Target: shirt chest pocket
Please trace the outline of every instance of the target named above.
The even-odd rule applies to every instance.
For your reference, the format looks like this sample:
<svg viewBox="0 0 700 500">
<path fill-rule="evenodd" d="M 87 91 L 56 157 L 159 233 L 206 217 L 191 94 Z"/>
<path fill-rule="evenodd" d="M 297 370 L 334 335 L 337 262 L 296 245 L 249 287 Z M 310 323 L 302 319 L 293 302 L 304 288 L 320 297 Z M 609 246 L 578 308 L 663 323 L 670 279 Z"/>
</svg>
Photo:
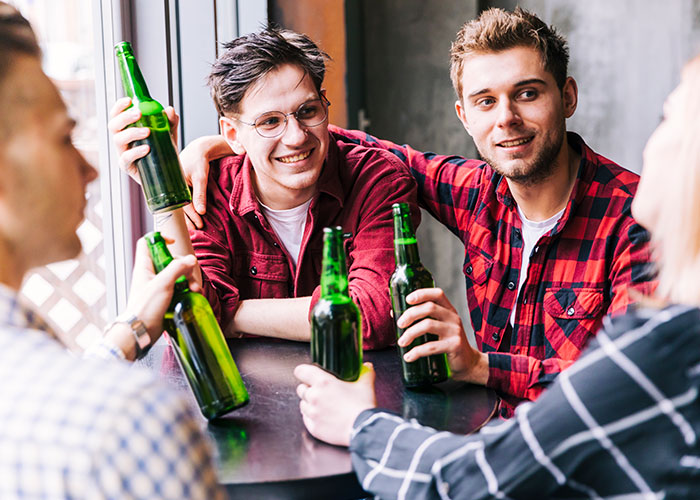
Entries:
<svg viewBox="0 0 700 500">
<path fill-rule="evenodd" d="M 475 285 L 484 285 L 486 282 L 491 272 L 493 265 L 493 260 L 484 256 L 477 250 L 470 247 L 467 251 L 464 264 L 463 269 L 467 282 L 467 287 L 469 287 L 470 282 Z"/>
<path fill-rule="evenodd" d="M 549 344 L 553 346 L 560 356 L 566 359 L 575 359 L 588 342 L 591 337 L 596 334 L 601 325 L 605 307 L 604 293 L 602 289 L 595 288 L 550 287 L 545 292 L 543 306 L 545 312 L 544 319 L 544 327 Z"/>
<path fill-rule="evenodd" d="M 239 254 L 235 256 L 236 264 L 234 268 L 235 278 L 241 299 L 268 298 L 283 298 L 290 297 L 291 275 L 287 259 L 283 256 L 249 252 L 244 254 Z"/>
</svg>

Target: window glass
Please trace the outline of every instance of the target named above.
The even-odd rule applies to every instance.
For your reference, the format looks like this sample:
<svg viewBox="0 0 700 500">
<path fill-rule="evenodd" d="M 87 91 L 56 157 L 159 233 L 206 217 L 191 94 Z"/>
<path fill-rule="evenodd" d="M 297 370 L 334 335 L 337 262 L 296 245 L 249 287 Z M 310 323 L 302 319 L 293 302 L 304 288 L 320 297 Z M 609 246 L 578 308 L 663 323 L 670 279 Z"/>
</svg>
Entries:
<svg viewBox="0 0 700 500">
<path fill-rule="evenodd" d="M 88 160 L 106 175 L 107 165 L 99 165 L 97 128 L 107 126 L 98 122 L 96 107 L 95 56 L 95 31 L 93 27 L 93 15 L 90 0 L 10 0 L 33 25 L 42 49 L 44 70 L 54 81 L 61 92 L 71 114 L 78 124 L 74 132 L 74 142 Z M 100 187 L 97 181 L 88 186 L 86 217 L 78 231 L 84 250 L 77 259 L 54 264 L 35 270 L 27 278 L 21 291 L 52 325 L 67 345 L 76 350 L 82 349 L 99 335 L 107 319 L 105 276 L 105 260 Z"/>
</svg>

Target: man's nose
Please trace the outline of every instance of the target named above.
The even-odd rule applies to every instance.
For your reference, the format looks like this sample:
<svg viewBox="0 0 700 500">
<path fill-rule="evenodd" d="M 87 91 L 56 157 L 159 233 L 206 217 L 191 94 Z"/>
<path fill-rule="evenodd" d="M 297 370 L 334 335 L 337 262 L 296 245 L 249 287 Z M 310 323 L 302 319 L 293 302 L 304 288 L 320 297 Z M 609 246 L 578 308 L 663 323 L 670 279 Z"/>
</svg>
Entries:
<svg viewBox="0 0 700 500">
<path fill-rule="evenodd" d="M 497 111 L 498 115 L 497 122 L 497 126 L 502 127 L 507 127 L 521 123 L 521 119 L 518 112 L 517 107 L 510 99 L 505 99 L 500 101 Z"/>
<path fill-rule="evenodd" d="M 283 142 L 288 145 L 298 145 L 303 143 L 306 139 L 307 130 L 298 120 L 293 114 L 288 116 L 287 127 L 283 135 Z"/>
</svg>

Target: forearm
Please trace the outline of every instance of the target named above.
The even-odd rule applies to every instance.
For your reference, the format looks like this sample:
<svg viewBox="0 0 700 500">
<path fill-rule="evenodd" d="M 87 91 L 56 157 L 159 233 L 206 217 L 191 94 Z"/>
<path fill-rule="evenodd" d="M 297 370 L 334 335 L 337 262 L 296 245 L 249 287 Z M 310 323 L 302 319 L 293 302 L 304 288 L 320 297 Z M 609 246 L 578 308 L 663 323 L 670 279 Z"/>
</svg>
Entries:
<svg viewBox="0 0 700 500">
<path fill-rule="evenodd" d="M 291 298 L 252 299 L 240 301 L 232 320 L 226 327 L 226 335 L 230 337 L 237 337 L 244 333 L 291 340 L 308 342 L 310 338 L 309 312 L 311 297 Z"/>
<path fill-rule="evenodd" d="M 186 225 L 184 213 L 182 207 L 172 211 L 154 215 L 154 225 L 156 230 L 160 232 L 165 237 L 175 241 L 168 246 L 173 256 L 182 256 L 195 253 L 190 239 L 189 232 Z"/>
<path fill-rule="evenodd" d="M 156 230 L 160 232 L 165 237 L 174 241 L 167 245 L 174 257 L 179 257 L 187 255 L 195 255 L 194 250 L 185 221 L 185 217 L 182 207 L 175 210 L 154 215 L 154 225 Z M 198 264 L 194 273 L 195 278 L 199 284 L 203 283 L 200 266 Z"/>
</svg>

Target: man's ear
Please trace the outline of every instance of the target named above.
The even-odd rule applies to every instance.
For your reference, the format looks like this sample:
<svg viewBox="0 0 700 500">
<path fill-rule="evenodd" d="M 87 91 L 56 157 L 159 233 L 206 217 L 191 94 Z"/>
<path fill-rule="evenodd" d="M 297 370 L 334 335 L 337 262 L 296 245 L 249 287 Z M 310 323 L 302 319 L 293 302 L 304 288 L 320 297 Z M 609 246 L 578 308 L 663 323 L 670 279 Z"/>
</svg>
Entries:
<svg viewBox="0 0 700 500">
<path fill-rule="evenodd" d="M 577 107 L 578 97 L 578 93 L 577 84 L 573 77 L 567 77 L 567 79 L 562 90 L 563 107 L 565 115 L 565 118 L 570 118 L 574 113 Z"/>
<path fill-rule="evenodd" d="M 220 118 L 219 122 L 221 134 L 225 139 L 235 154 L 239 155 L 247 153 L 243 144 L 238 139 L 239 132 L 237 127 L 241 126 L 237 124 L 234 119 L 225 116 Z"/>
<path fill-rule="evenodd" d="M 458 118 L 469 135 L 471 135 L 469 126 L 464 107 L 459 98 L 455 103 L 455 110 Z"/>
</svg>

